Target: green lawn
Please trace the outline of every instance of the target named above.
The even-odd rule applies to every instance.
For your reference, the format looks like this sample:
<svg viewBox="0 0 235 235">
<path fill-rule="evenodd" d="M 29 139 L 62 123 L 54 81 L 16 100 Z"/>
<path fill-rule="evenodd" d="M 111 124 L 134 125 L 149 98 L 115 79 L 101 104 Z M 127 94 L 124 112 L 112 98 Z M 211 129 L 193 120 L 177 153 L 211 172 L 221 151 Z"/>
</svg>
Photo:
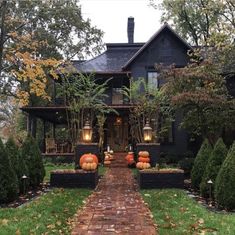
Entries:
<svg viewBox="0 0 235 235">
<path fill-rule="evenodd" d="M 84 201 L 87 197 L 92 191 L 88 189 L 53 189 L 52 191 L 46 194 L 19 208 L 4 209 L 0 209 L 0 235 L 25 234 L 70 234 L 70 230 L 71 220 L 76 212 L 78 208 L 82 206 Z M 49 181 L 50 177 L 50 171 L 57 169 L 74 169 L 74 164 L 64 164 L 56 165 L 50 163 L 46 164 L 45 163 L 46 175 L 43 182 Z M 102 175 L 105 173 L 106 169 L 103 167 L 99 167 L 99 174 Z"/>
<path fill-rule="evenodd" d="M 154 217 L 155 221 L 158 226 L 160 235 L 175 235 L 202 234 L 235 235 L 235 214 L 227 214 L 210 212 L 202 206 L 192 199 L 188 197 L 186 193 L 182 190 L 170 189 L 163 190 L 141 190 L 141 193 L 146 203 L 148 203 Z"/>
<path fill-rule="evenodd" d="M 71 220 L 76 212 L 78 208 L 82 206 L 85 199 L 91 192 L 91 190 L 85 189 L 54 189 L 54 190 L 39 198 L 27 204 L 22 207 L 14 209 L 0 209 L 0 234 L 3 235 L 22 234 L 20 235 L 33 234 L 70 234 L 70 228 Z"/>
</svg>

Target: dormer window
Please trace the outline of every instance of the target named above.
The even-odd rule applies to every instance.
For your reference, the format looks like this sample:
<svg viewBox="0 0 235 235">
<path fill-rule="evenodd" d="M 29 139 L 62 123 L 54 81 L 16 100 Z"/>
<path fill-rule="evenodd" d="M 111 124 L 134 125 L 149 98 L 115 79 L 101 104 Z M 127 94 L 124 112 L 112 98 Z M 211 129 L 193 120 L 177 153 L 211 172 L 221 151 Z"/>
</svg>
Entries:
<svg viewBox="0 0 235 235">
<path fill-rule="evenodd" d="M 148 71 L 147 76 L 148 85 L 151 87 L 156 88 L 160 87 L 159 86 L 159 81 L 158 79 L 159 73 L 155 71 Z"/>
</svg>

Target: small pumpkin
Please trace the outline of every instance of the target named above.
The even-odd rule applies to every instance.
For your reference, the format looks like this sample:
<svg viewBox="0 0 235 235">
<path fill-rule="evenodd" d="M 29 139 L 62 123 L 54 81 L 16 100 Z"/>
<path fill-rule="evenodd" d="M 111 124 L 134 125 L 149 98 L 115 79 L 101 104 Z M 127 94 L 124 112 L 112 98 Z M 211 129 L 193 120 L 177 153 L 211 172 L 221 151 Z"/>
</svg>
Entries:
<svg viewBox="0 0 235 235">
<path fill-rule="evenodd" d="M 139 157 L 149 157 L 149 152 L 147 151 L 141 151 L 138 153 Z"/>
<path fill-rule="evenodd" d="M 149 163 L 150 162 L 150 158 L 148 157 L 144 158 L 146 157 L 139 157 L 138 160 L 140 162 L 144 162 Z"/>
</svg>

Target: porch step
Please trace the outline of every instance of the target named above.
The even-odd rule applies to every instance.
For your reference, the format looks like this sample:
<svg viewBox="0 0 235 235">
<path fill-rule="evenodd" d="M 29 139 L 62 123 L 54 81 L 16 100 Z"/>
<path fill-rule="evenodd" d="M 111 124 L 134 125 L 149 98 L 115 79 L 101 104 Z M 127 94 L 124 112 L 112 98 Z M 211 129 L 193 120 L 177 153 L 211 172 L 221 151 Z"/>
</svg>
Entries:
<svg viewBox="0 0 235 235">
<path fill-rule="evenodd" d="M 125 157 L 127 153 L 123 152 L 119 152 L 121 153 L 114 153 L 114 159 L 116 160 L 113 160 L 110 167 L 113 168 L 126 168 L 127 166 L 126 162 Z"/>
</svg>

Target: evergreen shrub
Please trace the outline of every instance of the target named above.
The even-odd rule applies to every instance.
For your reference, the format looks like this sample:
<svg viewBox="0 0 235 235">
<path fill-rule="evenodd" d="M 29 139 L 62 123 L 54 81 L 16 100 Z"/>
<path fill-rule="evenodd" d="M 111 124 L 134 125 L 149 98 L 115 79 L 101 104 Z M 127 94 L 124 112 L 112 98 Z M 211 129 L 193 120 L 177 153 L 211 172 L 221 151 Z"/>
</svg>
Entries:
<svg viewBox="0 0 235 235">
<path fill-rule="evenodd" d="M 215 198 L 219 206 L 225 208 L 229 210 L 231 210 L 235 209 L 235 142 L 234 142 L 228 153 L 228 154 L 221 167 L 216 179 L 215 184 Z"/>
<path fill-rule="evenodd" d="M 0 203 L 5 203 L 10 202 L 16 199 L 18 195 L 18 183 L 16 173 L 15 173 L 9 158 L 6 150 L 3 144 L 1 138 L 0 141 Z"/>
<path fill-rule="evenodd" d="M 225 159 L 227 155 L 228 150 L 223 141 L 222 138 L 219 138 L 215 145 L 207 164 L 206 167 L 205 171 L 203 175 L 202 181 L 200 185 L 200 192 L 202 196 L 206 197 L 213 196 L 214 194 L 214 189 L 215 181 L 222 164 Z M 210 187 L 207 182 L 210 180 L 212 181 L 211 189 L 209 188 Z M 210 189 L 211 191 L 211 194 L 213 195 L 210 195 Z"/>
<path fill-rule="evenodd" d="M 42 159 L 40 150 L 37 143 L 33 137 L 29 136 L 28 136 L 22 146 L 22 150 L 21 151 L 22 157 L 25 161 L 28 171 L 29 183 L 32 188 L 35 188 L 40 185 L 43 181 L 44 175 L 45 177 L 45 171 Z"/>
<path fill-rule="evenodd" d="M 191 172 L 191 177 L 192 187 L 196 189 L 199 189 L 200 184 L 209 158 L 212 151 L 212 148 L 208 140 L 209 139 L 205 139 L 201 146 L 199 151 L 194 161 L 194 165 Z"/>
</svg>

